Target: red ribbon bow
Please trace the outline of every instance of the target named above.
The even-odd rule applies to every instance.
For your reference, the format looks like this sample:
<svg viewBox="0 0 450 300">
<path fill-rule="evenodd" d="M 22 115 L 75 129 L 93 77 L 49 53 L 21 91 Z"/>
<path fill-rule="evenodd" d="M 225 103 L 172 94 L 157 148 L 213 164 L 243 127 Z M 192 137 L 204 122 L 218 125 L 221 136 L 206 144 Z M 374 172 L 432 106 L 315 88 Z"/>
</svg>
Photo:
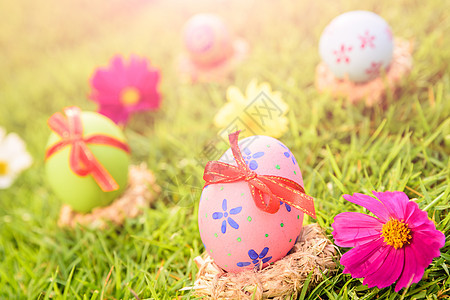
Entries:
<svg viewBox="0 0 450 300">
<path fill-rule="evenodd" d="M 243 180 L 248 182 L 255 204 L 262 211 L 273 214 L 277 212 L 280 206 L 280 200 L 300 210 L 316 219 L 313 197 L 306 195 L 302 186 L 293 181 L 283 177 L 268 175 L 260 175 L 250 170 L 243 158 L 238 146 L 238 137 L 240 130 L 229 135 L 231 149 L 237 165 L 235 166 L 218 161 L 212 161 L 208 162 L 205 168 L 203 179 L 206 181 L 205 186 L 211 184 L 239 182 Z M 266 204 L 263 195 L 267 195 L 268 202 Z"/>
<path fill-rule="evenodd" d="M 67 146 L 71 146 L 70 155 L 70 166 L 72 171 L 76 174 L 83 177 L 91 174 L 101 189 L 105 192 L 115 191 L 120 187 L 111 175 L 96 158 L 86 144 L 107 145 L 118 148 L 128 153 L 130 151 L 128 145 L 112 137 L 98 134 L 87 137 L 83 137 L 83 129 L 81 119 L 81 110 L 77 107 L 68 107 L 63 110 L 68 118 L 66 118 L 59 112 L 53 114 L 48 120 L 48 124 L 51 130 L 61 137 L 61 140 L 51 146 L 46 150 L 45 159 L 47 159 L 52 155 Z"/>
</svg>

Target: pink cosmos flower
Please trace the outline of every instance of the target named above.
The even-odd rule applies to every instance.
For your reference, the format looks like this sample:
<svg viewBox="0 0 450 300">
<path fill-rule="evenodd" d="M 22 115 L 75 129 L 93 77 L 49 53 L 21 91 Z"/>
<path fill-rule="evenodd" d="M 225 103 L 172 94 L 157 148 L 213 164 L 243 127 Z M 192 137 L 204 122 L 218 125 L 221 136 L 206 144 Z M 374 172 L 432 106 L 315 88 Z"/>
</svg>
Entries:
<svg viewBox="0 0 450 300">
<path fill-rule="evenodd" d="M 145 58 L 140 58 L 136 56 L 131 56 L 129 62 L 126 64 L 121 56 L 117 55 L 111 59 L 109 67 L 103 68 L 98 68 L 95 72 L 90 80 L 92 91 L 89 97 L 91 99 L 99 104 L 98 112 L 112 119 L 114 122 L 123 124 L 127 122 L 130 114 L 137 111 L 152 110 L 158 109 L 160 104 L 160 95 L 157 89 L 160 75 L 158 70 L 150 66 Z"/>
<path fill-rule="evenodd" d="M 443 247 L 445 242 L 445 237 L 443 233 L 437 230 L 434 224 L 428 217 L 426 212 L 419 209 L 418 204 L 410 200 L 404 192 L 372 192 L 378 199 L 358 193 L 343 196 L 346 200 L 364 207 L 373 213 L 377 218 L 360 213 L 352 212 L 345 212 L 336 216 L 332 225 L 334 229 L 333 234 L 337 246 L 344 247 L 355 247 L 342 256 L 340 262 L 345 268 L 343 273 L 350 273 L 354 279 L 364 277 L 363 284 L 373 287 L 383 288 L 391 285 L 396 281 L 395 291 L 399 292 L 403 288 L 420 281 L 427 266 L 431 263 L 433 258 L 441 255 L 439 249 Z"/>
</svg>

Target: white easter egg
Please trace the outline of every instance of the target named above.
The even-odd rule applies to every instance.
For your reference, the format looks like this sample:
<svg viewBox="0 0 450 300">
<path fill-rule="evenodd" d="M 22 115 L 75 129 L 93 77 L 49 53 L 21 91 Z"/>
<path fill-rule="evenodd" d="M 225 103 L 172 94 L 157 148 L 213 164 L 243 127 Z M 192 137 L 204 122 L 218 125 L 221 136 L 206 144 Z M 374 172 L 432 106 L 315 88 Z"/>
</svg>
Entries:
<svg viewBox="0 0 450 300">
<path fill-rule="evenodd" d="M 365 11 L 351 11 L 340 15 L 332 20 L 322 33 L 319 44 L 320 55 L 323 60 L 335 77 L 342 79 L 347 78 L 354 82 L 365 82 L 373 79 L 379 76 L 382 71 L 389 67 L 393 56 L 393 39 L 391 29 L 385 20 L 373 12 Z"/>
</svg>

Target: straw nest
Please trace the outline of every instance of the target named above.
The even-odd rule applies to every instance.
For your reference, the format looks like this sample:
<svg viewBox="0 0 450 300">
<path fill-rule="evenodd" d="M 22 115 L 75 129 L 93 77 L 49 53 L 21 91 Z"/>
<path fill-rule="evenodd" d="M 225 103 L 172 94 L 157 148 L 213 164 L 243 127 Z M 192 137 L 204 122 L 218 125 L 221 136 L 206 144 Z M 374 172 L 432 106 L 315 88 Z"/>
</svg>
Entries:
<svg viewBox="0 0 450 300">
<path fill-rule="evenodd" d="M 104 229 L 110 224 L 122 225 L 125 220 L 129 218 L 134 218 L 143 213 L 144 209 L 148 208 L 155 199 L 157 195 L 161 192 L 161 188 L 156 184 L 154 175 L 148 170 L 145 164 L 137 166 L 130 166 L 128 184 L 127 188 L 122 195 L 108 206 L 96 208 L 90 213 L 84 214 L 73 211 L 68 205 L 63 205 L 61 209 L 58 224 L 61 227 L 74 227 L 78 224 L 94 228 Z"/>
<path fill-rule="evenodd" d="M 317 224 L 312 224 L 304 227 L 295 246 L 287 256 L 260 271 L 247 270 L 239 273 L 227 273 L 217 266 L 212 258 L 205 253 L 193 259 L 199 268 L 194 286 L 183 290 L 194 289 L 197 296 L 215 299 L 283 299 L 287 296 L 298 296 L 306 280 L 311 275 L 308 290 L 317 285 L 323 278 L 323 274 L 329 274 L 335 271 L 337 255 L 336 249 Z"/>
</svg>

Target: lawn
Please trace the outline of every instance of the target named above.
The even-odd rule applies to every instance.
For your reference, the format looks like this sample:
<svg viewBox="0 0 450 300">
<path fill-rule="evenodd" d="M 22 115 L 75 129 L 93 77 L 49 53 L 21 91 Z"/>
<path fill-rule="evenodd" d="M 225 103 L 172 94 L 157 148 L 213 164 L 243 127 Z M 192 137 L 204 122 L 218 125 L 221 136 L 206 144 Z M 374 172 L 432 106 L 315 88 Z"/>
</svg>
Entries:
<svg viewBox="0 0 450 300">
<path fill-rule="evenodd" d="M 449 212 L 450 94 L 450 2 L 439 0 L 418 1 L 356 0 L 329 1 L 251 0 L 201 0 L 187 1 L 177 0 L 41 1 L 20 0 L 0 2 L 1 25 L 0 30 L 0 125 L 10 132 L 17 132 L 25 141 L 35 163 L 8 189 L 0 191 L 0 299 L 155 299 L 196 298 L 192 293 L 179 290 L 194 283 L 197 268 L 192 259 L 203 252 L 197 221 L 198 202 L 203 184 L 202 176 L 205 161 L 200 158 L 210 143 L 217 140 L 217 131 L 212 119 L 225 102 L 226 88 L 232 84 L 243 91 L 252 78 L 270 83 L 273 89 L 280 91 L 289 106 L 289 131 L 279 139 L 290 148 L 302 170 L 306 191 L 314 197 L 318 218 L 306 222 L 318 222 L 331 238 L 333 216 L 344 211 L 364 211 L 360 207 L 345 201 L 341 195 L 358 192 L 368 194 L 372 191 L 402 190 L 423 209 L 445 235 L 447 241 L 441 253 L 426 270 L 422 281 L 397 294 L 393 287 L 381 289 L 364 287 L 361 280 L 342 273 L 342 267 L 312 292 L 306 294 L 306 299 L 442 299 L 450 296 L 450 219 Z M 44 175 L 44 152 L 50 131 L 46 124 L 48 116 L 68 105 L 76 105 L 86 110 L 96 110 L 95 104 L 86 98 L 90 90 L 88 80 L 96 66 L 104 66 L 116 53 L 127 55 L 134 53 L 149 58 L 161 71 L 162 108 L 158 112 L 136 114 L 125 129 L 134 163 L 146 162 L 164 191 L 156 202 L 138 218 L 127 220 L 123 226 L 102 231 L 87 228 L 61 229 L 56 225 L 62 203 L 51 191 Z M 395 36 L 414 41 L 414 66 L 411 74 L 404 78 L 397 94 L 388 92 L 385 105 L 368 108 L 362 104 L 348 106 L 343 99 L 334 100 L 328 95 L 318 93 L 314 86 L 315 66 L 319 63 L 318 40 L 326 24 L 339 13 L 356 9 L 366 9 L 380 14 L 390 25 Z M 184 22 L 196 12 L 214 12 L 223 17 L 235 33 L 248 40 L 251 50 L 248 58 L 225 82 L 190 84 L 182 80 L 176 70 L 176 61 L 183 48 L 180 33 Z M 216 143 L 221 153 L 228 147 L 225 143 Z"/>
</svg>

